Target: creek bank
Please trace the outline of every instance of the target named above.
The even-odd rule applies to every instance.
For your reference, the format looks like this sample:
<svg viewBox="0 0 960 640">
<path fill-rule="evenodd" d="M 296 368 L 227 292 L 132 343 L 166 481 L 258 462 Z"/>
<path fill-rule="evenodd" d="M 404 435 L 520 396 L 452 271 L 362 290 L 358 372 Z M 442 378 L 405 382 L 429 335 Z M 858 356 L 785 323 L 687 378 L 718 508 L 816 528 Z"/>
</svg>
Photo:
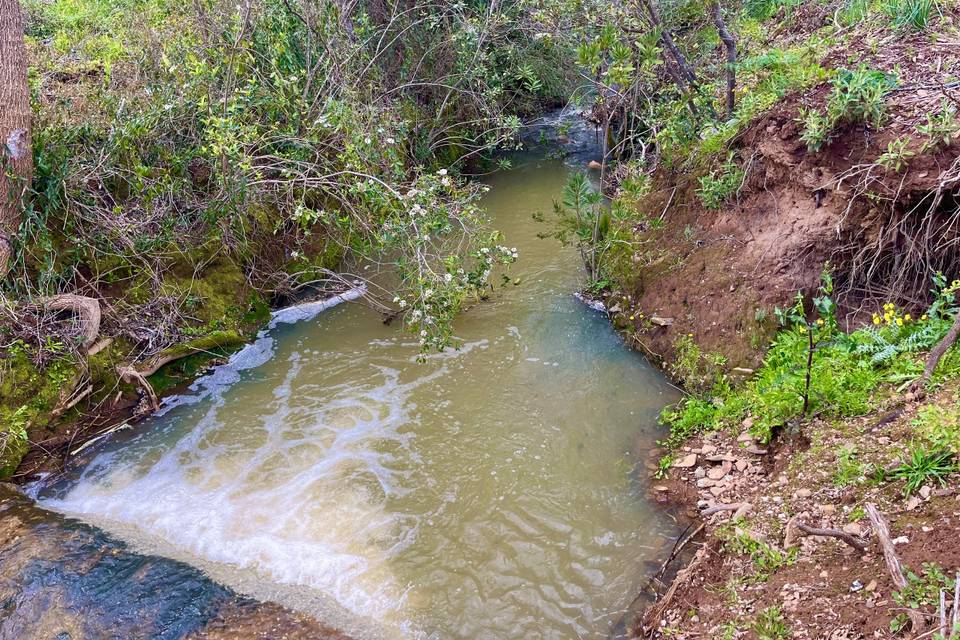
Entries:
<svg viewBox="0 0 960 640">
<path fill-rule="evenodd" d="M 16 419 L 26 438 L 9 438 L 0 458 L 0 478 L 8 477 L 19 483 L 29 482 L 39 474 L 59 471 L 89 443 L 148 416 L 158 408 L 160 399 L 182 392 L 196 379 L 250 342 L 268 322 L 289 321 L 315 314 L 333 304 L 358 297 L 348 289 L 326 292 L 320 300 L 303 302 L 271 312 L 262 308 L 240 317 L 226 311 L 219 324 L 230 328 L 207 330 L 195 338 L 187 325 L 173 328 L 183 340 L 165 348 L 135 367 L 128 364 L 133 345 L 123 336 L 102 339 L 99 351 L 56 358 L 50 365 L 39 367 L 31 360 L 25 349 L 11 353 L 0 375 L 3 402 L 0 411 L 9 415 L 8 423 Z M 218 293 L 215 300 L 234 293 L 227 291 Z"/>
<path fill-rule="evenodd" d="M 955 137 L 940 142 L 923 138 L 923 125 L 954 100 L 950 86 L 927 86 L 928 75 L 957 65 L 957 51 L 926 33 L 899 33 L 880 51 L 871 50 L 867 38 L 851 38 L 819 56 L 819 66 L 843 74 L 854 58 L 897 79 L 897 88 L 884 97 L 882 126 L 842 123 L 818 151 L 807 146 L 801 121 L 810 110 L 825 112 L 834 89 L 827 80 L 793 92 L 745 124 L 723 149 L 743 177 L 738 189 L 712 208 L 704 204 L 702 176 L 717 176 L 719 159 L 696 151 L 684 166 L 658 166 L 650 175 L 650 192 L 635 201 L 616 195 L 638 215 L 630 221 L 630 250 L 614 264 L 616 287 L 604 296 L 604 306 L 624 338 L 707 403 L 713 402 L 713 386 L 723 375 L 732 388 L 753 378 L 779 328 L 776 309 L 789 309 L 800 296 L 809 310 L 825 269 L 832 273 L 840 327 L 848 332 L 871 322 L 871 312 L 889 302 L 919 318 L 937 295 L 930 281 L 936 272 L 957 277 L 956 189 L 960 181 L 960 145 Z M 750 424 L 673 441 L 673 461 L 662 478 L 652 480 L 651 495 L 662 503 L 684 505 L 690 518 L 701 518 L 704 532 L 688 544 L 691 558 L 662 603 L 651 608 L 635 634 L 659 637 L 766 638 L 781 624 L 797 637 L 830 639 L 890 637 L 906 607 L 894 600 L 895 588 L 864 507 L 874 503 L 889 522 L 900 560 L 924 582 L 928 563 L 935 563 L 951 578 L 960 565 L 953 543 L 960 531 L 957 497 L 953 485 L 926 484 L 907 497 L 898 483 L 871 481 L 869 469 L 893 467 L 931 411 L 955 412 L 956 380 L 939 381 L 926 398 L 886 388 L 857 417 L 799 420 L 780 431 L 768 444 L 740 438 Z M 854 533 L 869 542 L 865 554 L 836 539 L 786 533 L 790 523 Z M 935 603 L 924 600 L 911 613 L 923 615 L 930 635 L 936 623 Z M 919 370 L 917 352 L 905 359 L 897 385 Z M 910 147 L 895 165 L 889 159 L 897 144 Z M 932 58 L 948 64 L 933 71 L 923 62 Z M 823 27 L 821 20 L 801 30 Z M 789 436 L 790 426 L 803 436 Z"/>
<path fill-rule="evenodd" d="M 677 455 L 665 479 L 654 484 L 653 491 L 685 503 L 691 514 L 701 513 L 705 535 L 686 570 L 682 572 L 665 599 L 648 610 L 642 624 L 633 629 L 637 637 L 691 637 L 760 638 L 765 619 L 776 617 L 794 637 L 842 639 L 888 637 L 906 609 L 892 578 L 865 507 L 873 503 L 889 523 L 895 550 L 906 569 L 921 577 L 913 588 L 933 579 L 927 569 L 936 565 L 951 578 L 960 566 L 960 551 L 954 542 L 960 534 L 960 494 L 955 484 L 926 483 L 911 497 L 893 483 L 876 484 L 863 475 L 841 476 L 848 446 L 855 441 L 859 464 L 888 468 L 898 462 L 890 444 L 912 439 L 919 414 L 940 408 L 955 409 L 959 384 L 954 382 L 927 397 L 888 398 L 867 415 L 835 423 L 814 419 L 802 424 L 802 437 L 784 438 L 760 449 L 747 433 L 715 432 L 691 439 Z M 866 544 L 863 552 L 836 538 L 798 533 L 797 524 L 843 532 Z M 924 617 L 927 632 L 936 627 L 937 607 L 928 591 L 912 609 Z"/>
</svg>

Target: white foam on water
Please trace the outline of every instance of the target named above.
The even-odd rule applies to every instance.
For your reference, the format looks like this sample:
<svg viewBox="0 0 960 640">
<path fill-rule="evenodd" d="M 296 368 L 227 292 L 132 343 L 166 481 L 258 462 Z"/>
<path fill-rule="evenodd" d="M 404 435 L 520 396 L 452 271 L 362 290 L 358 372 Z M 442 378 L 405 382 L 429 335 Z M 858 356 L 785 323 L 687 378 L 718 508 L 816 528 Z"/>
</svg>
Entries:
<svg viewBox="0 0 960 640">
<path fill-rule="evenodd" d="M 85 468 L 78 482 L 61 497 L 42 499 L 44 506 L 105 528 L 140 549 L 193 563 L 239 591 L 281 602 L 329 621 L 335 620 L 353 633 L 377 637 L 392 636 L 411 626 L 402 613 L 408 590 L 391 572 L 389 558 L 411 543 L 417 523 L 405 523 L 387 508 L 389 498 L 404 494 L 403 473 L 390 470 L 393 453 L 407 449 L 412 420 L 408 399 L 412 389 L 446 372 L 442 368 L 411 383 L 401 383 L 398 370 L 376 365 L 361 384 L 335 386 L 320 393 L 299 393 L 297 387 L 310 384 L 309 376 L 300 377 L 313 352 L 290 354 L 269 401 L 253 402 L 229 391 L 244 370 L 260 367 L 276 354 L 268 331 L 191 387 L 191 393 L 167 403 L 157 424 L 122 449 L 101 451 Z M 326 301 L 275 315 L 270 327 L 309 318 L 332 305 Z M 180 419 L 192 424 L 183 434 L 175 430 Z"/>
<path fill-rule="evenodd" d="M 268 362 L 275 353 L 274 339 L 268 333 L 281 324 L 292 324 L 314 318 L 322 312 L 339 304 L 360 299 L 366 292 L 366 287 L 359 286 L 325 299 L 307 302 L 273 311 L 267 327 L 259 332 L 255 340 L 232 355 L 226 364 L 215 367 L 207 374 L 194 381 L 188 388 L 188 392 L 163 399 L 161 409 L 155 414 L 158 418 L 177 406 L 196 403 L 212 395 L 219 394 L 240 380 L 240 371 L 254 369 Z"/>
<path fill-rule="evenodd" d="M 325 596 L 359 617 L 403 623 L 395 616 L 403 607 L 406 589 L 389 571 L 389 556 L 395 553 L 402 523 L 385 508 L 388 497 L 403 491 L 381 446 L 405 447 L 405 436 L 396 429 L 411 419 L 403 408 L 408 390 L 398 383 L 396 371 L 384 370 L 382 384 L 356 397 L 336 397 L 323 405 L 291 406 L 291 386 L 300 370 L 299 358 L 293 358 L 286 380 L 276 391 L 272 410 L 255 415 L 256 427 L 226 424 L 222 399 L 217 399 L 192 430 L 145 470 L 137 466 L 92 463 L 79 482 L 62 498 L 43 501 L 45 506 L 87 520 L 148 549 L 209 567 L 211 562 L 250 572 L 273 583 L 315 590 L 316 595 L 299 589 L 295 596 L 280 594 L 280 602 L 326 617 Z M 240 573 L 234 578 L 221 567 L 218 574 L 243 591 L 245 580 Z"/>
</svg>

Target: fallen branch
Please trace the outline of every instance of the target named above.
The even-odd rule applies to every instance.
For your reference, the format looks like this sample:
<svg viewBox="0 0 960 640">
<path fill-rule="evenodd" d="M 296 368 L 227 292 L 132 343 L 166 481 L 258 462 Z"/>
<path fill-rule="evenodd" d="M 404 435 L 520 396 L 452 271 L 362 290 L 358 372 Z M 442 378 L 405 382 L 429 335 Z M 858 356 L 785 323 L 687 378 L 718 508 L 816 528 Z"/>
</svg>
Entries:
<svg viewBox="0 0 960 640">
<path fill-rule="evenodd" d="M 930 380 L 941 358 L 946 352 L 957 340 L 960 335 L 960 312 L 955 317 L 953 322 L 947 333 L 935 347 L 929 353 L 922 375 L 911 384 L 910 390 L 917 394 L 922 394 L 926 385 Z"/>
<path fill-rule="evenodd" d="M 684 538 L 682 542 L 678 539 L 668 558 L 664 562 L 658 572 L 650 579 L 649 583 L 652 583 L 664 575 L 668 566 L 681 552 L 705 527 L 707 523 L 701 523 L 694 531 Z"/>
<path fill-rule="evenodd" d="M 701 513 L 701 516 L 705 517 L 723 511 L 736 511 L 745 506 L 749 506 L 749 503 L 739 502 L 738 503 L 720 504 L 704 509 Z"/>
<path fill-rule="evenodd" d="M 858 537 L 837 529 L 826 529 L 813 527 L 801 522 L 797 522 L 796 525 L 797 530 L 809 536 L 815 536 L 830 537 L 838 539 L 862 553 L 868 548 L 868 542 Z"/>
<path fill-rule="evenodd" d="M 896 552 L 890 536 L 889 525 L 873 503 L 867 503 L 865 507 L 869 518 L 878 537 L 888 571 L 898 591 L 907 588 L 908 582 L 903 572 L 902 566 Z M 910 619 L 913 632 L 917 635 L 923 632 L 926 625 L 924 617 L 919 611 L 908 609 L 907 614 Z"/>
<path fill-rule="evenodd" d="M 664 614 L 671 604 L 679 588 L 699 572 L 700 565 L 709 557 L 708 547 L 704 546 L 699 549 L 690 564 L 679 572 L 665 595 L 658 602 L 647 609 L 642 618 L 642 626 L 646 634 L 659 627 L 659 623 Z"/>
</svg>

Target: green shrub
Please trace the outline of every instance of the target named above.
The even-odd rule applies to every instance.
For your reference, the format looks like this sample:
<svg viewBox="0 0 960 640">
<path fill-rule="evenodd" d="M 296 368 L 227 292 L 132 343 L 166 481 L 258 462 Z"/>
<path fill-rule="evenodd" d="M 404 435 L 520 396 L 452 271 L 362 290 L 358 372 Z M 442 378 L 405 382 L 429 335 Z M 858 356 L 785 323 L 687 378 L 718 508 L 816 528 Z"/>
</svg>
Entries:
<svg viewBox="0 0 960 640">
<path fill-rule="evenodd" d="M 911 141 L 909 137 L 905 136 L 901 136 L 888 143 L 886 151 L 878 158 L 877 163 L 890 171 L 899 172 L 905 167 L 910 158 L 917 154 L 908 148 Z"/>
<path fill-rule="evenodd" d="M 939 603 L 939 595 L 941 590 L 951 594 L 954 592 L 955 581 L 947 576 L 942 567 L 931 561 L 923 564 L 919 575 L 909 568 L 905 569 L 905 575 L 908 585 L 903 589 L 893 593 L 893 600 L 898 606 L 914 609 L 935 605 Z"/>
<path fill-rule="evenodd" d="M 838 19 L 844 25 L 849 27 L 860 23 L 867 19 L 870 13 L 871 5 L 871 0 L 848 0 L 838 13 Z"/>
<path fill-rule="evenodd" d="M 718 530 L 717 534 L 724 542 L 725 548 L 732 553 L 749 556 L 754 567 L 755 571 L 752 577 L 752 582 L 764 582 L 773 574 L 784 566 L 792 565 L 796 560 L 798 553 L 798 547 L 784 552 L 778 547 L 757 539 L 747 532 L 739 528 L 743 521 L 734 521 Z"/>
<path fill-rule="evenodd" d="M 746 0 L 744 3 L 744 12 L 746 16 L 756 20 L 765 20 L 771 17 L 782 7 L 789 9 L 793 9 L 802 6 L 804 0 Z"/>
<path fill-rule="evenodd" d="M 778 606 L 770 606 L 758 613 L 753 625 L 753 629 L 757 636 L 758 640 L 784 640 L 790 637 L 790 632 L 782 612 Z"/>
<path fill-rule="evenodd" d="M 955 402 L 946 406 L 931 404 L 925 405 L 919 409 L 917 417 L 912 423 L 913 431 L 916 436 L 935 450 L 949 451 L 955 455 L 960 455 L 960 407 Z"/>
<path fill-rule="evenodd" d="M 883 124 L 886 94 L 897 84 L 893 76 L 862 66 L 855 70 L 839 69 L 832 81 L 832 90 L 827 107 L 826 114 L 808 111 L 801 114 L 801 121 L 804 126 L 803 140 L 811 150 L 816 151 L 829 141 L 838 126 L 861 123 L 876 129 Z"/>
<path fill-rule="evenodd" d="M 890 473 L 888 477 L 905 480 L 904 493 L 909 496 L 928 483 L 936 482 L 942 486 L 946 484 L 946 478 L 957 469 L 954 459 L 954 454 L 950 451 L 931 448 L 914 442 L 910 447 L 908 459 Z"/>
<path fill-rule="evenodd" d="M 706 209 L 718 210 L 733 196 L 739 193 L 746 173 L 736 163 L 731 154 L 721 166 L 709 174 L 700 178 L 700 189 L 698 189 L 697 194 Z"/>
<path fill-rule="evenodd" d="M 862 415 L 871 409 L 873 392 L 883 383 L 915 378 L 920 372 L 914 354 L 929 350 L 948 330 L 954 310 L 949 300 L 960 286 L 960 281 L 947 285 L 941 277 L 937 277 L 935 302 L 918 320 L 888 304 L 874 318 L 874 324 L 846 335 L 837 328 L 833 305 L 823 289 L 815 301 L 819 318 L 810 322 L 802 312 L 804 302 L 801 297 L 793 309 L 775 311 L 783 326 L 766 353 L 763 364 L 751 378 L 734 390 L 723 375 L 716 376 L 713 387 L 700 396 L 691 396 L 662 412 L 660 421 L 671 429 L 667 444 L 677 444 L 694 433 L 737 426 L 751 415 L 751 433 L 761 441 L 767 441 L 776 429 L 803 417 L 804 397 L 808 399 L 808 415 L 815 413 L 826 419 Z M 952 349 L 944 358 L 939 371 L 960 367 L 960 357 Z M 807 366 L 811 337 L 815 346 L 810 371 L 810 384 L 807 390 Z M 933 442 L 942 448 L 946 443 Z"/>
<path fill-rule="evenodd" d="M 945 104 L 939 112 L 926 114 L 926 123 L 917 126 L 917 131 L 926 137 L 927 141 L 924 145 L 924 150 L 950 146 L 960 134 L 960 121 L 958 121 L 956 108 L 950 104 Z"/>
</svg>

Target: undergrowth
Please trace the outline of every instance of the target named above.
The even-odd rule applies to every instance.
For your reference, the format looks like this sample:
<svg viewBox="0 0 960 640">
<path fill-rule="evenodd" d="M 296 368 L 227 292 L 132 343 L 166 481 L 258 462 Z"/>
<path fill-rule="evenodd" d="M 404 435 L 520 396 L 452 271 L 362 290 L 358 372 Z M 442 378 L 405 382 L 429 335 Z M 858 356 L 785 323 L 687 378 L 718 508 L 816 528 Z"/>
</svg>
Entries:
<svg viewBox="0 0 960 640">
<path fill-rule="evenodd" d="M 777 311 L 784 325 L 771 345 L 760 368 L 752 378 L 736 388 L 722 373 L 706 391 L 689 396 L 661 414 L 661 420 L 671 431 L 665 444 L 675 446 L 698 432 L 748 426 L 751 434 L 761 442 L 768 442 L 777 429 L 790 425 L 795 426 L 805 417 L 840 418 L 866 414 L 874 405 L 875 395 L 883 388 L 895 389 L 906 385 L 922 373 L 923 363 L 919 355 L 936 344 L 948 329 L 956 312 L 951 300 L 960 283 L 954 282 L 947 287 L 940 278 L 935 303 L 917 319 L 888 303 L 874 318 L 874 323 L 847 334 L 839 330 L 829 292 L 832 286 L 827 279 L 820 295 L 809 301 L 799 296 L 793 309 Z M 952 350 L 942 361 L 933 383 L 960 373 L 960 360 Z M 956 436 L 947 430 L 939 437 L 945 441 Z"/>
</svg>

